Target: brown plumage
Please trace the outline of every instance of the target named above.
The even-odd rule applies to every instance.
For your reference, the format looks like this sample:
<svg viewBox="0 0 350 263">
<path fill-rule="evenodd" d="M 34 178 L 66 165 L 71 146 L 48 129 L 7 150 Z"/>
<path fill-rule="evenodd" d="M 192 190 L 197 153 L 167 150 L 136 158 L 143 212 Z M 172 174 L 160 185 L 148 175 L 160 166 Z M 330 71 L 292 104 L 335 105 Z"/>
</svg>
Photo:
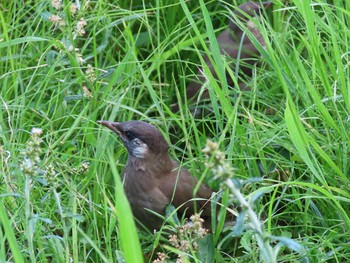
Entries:
<svg viewBox="0 0 350 263">
<path fill-rule="evenodd" d="M 186 170 L 182 168 L 169 156 L 168 151 L 169 146 L 161 132 L 154 126 L 145 122 L 139 121 L 118 122 L 100 121 L 98 123 L 103 125 L 118 134 L 122 141 L 128 152 L 128 159 L 122 174 L 124 182 L 124 186 L 125 192 L 131 206 L 134 216 L 144 225 L 151 230 L 160 228 L 163 222 L 161 218 L 153 214 L 148 209 L 164 216 L 166 205 L 171 204 L 179 208 L 180 214 L 185 212 L 188 219 L 195 212 L 195 205 L 198 212 L 202 212 L 201 216 L 204 218 L 206 227 L 210 227 L 210 202 L 208 201 L 211 197 L 212 191 L 208 186 L 201 184 L 195 196 L 194 197 L 193 190 L 199 181 Z M 193 197 L 202 200 L 192 201 Z"/>
<path fill-rule="evenodd" d="M 228 60 L 240 61 L 239 70 L 249 77 L 252 73 L 252 67 L 258 60 L 260 53 L 248 36 L 234 20 L 230 20 L 228 28 L 222 32 L 217 37 L 217 41 L 222 55 L 227 56 Z M 234 18 L 243 23 L 247 28 L 255 37 L 260 44 L 264 47 L 265 43 L 263 38 L 257 27 L 248 17 L 254 17 L 261 14 L 263 8 L 267 8 L 273 3 L 269 2 L 262 2 L 261 4 L 257 2 L 247 2 L 237 7 L 237 8 L 233 13 Z M 205 77 L 201 68 L 197 73 L 198 80 L 190 82 L 186 88 L 186 92 L 187 100 L 197 101 L 198 93 L 205 81 Z M 217 79 L 217 76 L 213 66 L 210 60 L 207 56 L 204 56 L 204 60 L 214 77 Z M 232 86 L 234 84 L 229 74 L 226 74 L 228 85 Z M 209 94 L 206 89 L 201 95 L 201 99 L 209 98 Z M 171 107 L 174 112 L 178 112 L 178 104 L 176 104 Z M 239 89 L 247 89 L 244 83 L 239 83 Z M 234 71 L 237 64 L 233 64 L 232 68 Z"/>
</svg>

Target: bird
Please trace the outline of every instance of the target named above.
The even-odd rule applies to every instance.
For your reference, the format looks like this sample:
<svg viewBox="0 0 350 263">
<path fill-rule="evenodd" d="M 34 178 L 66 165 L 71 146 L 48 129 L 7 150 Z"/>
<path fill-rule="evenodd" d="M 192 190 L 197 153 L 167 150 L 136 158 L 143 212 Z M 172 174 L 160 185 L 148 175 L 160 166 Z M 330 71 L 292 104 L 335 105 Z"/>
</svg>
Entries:
<svg viewBox="0 0 350 263">
<path fill-rule="evenodd" d="M 260 32 L 254 22 L 249 19 L 249 17 L 255 17 L 255 15 L 261 15 L 263 9 L 271 6 L 272 2 L 262 2 L 261 4 L 257 2 L 249 2 L 251 1 L 239 5 L 233 13 L 233 15 L 236 20 L 229 20 L 228 28 L 223 31 L 217 36 L 217 40 L 221 54 L 227 57 L 229 61 L 231 60 L 244 62 L 245 65 L 240 64 L 239 68 L 245 76 L 252 76 L 252 68 L 251 66 L 257 63 L 260 53 L 256 47 L 247 35 L 235 21 L 238 20 L 243 23 L 246 27 L 255 37 L 260 44 L 265 47 L 265 42 Z M 203 73 L 203 69 L 200 68 L 197 73 L 197 80 L 190 82 L 186 87 L 186 97 L 188 101 L 198 101 L 198 95 L 201 88 L 206 79 L 205 75 Z M 204 56 L 204 60 L 210 71 L 213 76 L 218 79 L 215 69 L 208 56 Z M 229 86 L 233 86 L 234 82 L 230 75 L 226 73 L 227 82 Z M 209 93 L 208 90 L 204 90 L 201 94 L 201 99 L 205 99 L 209 97 Z M 241 90 L 245 90 L 250 89 L 241 81 L 238 85 Z M 173 112 L 177 112 L 179 108 L 178 102 L 171 107 Z M 239 64 L 233 64 L 232 67 L 235 71 L 235 66 Z"/>
<path fill-rule="evenodd" d="M 134 120 L 123 122 L 115 122 L 102 120 L 97 122 L 116 133 L 123 143 L 128 153 L 128 158 L 125 166 L 122 172 L 122 177 L 124 186 L 124 190 L 131 207 L 134 217 L 151 231 L 160 229 L 163 224 L 163 219 L 157 215 L 165 216 L 166 205 L 172 204 L 179 212 L 188 218 L 196 212 L 200 212 L 206 228 L 209 228 L 211 224 L 211 206 L 210 201 L 213 193 L 212 189 L 203 183 L 199 186 L 198 191 L 194 194 L 194 189 L 200 181 L 172 159 L 168 152 L 169 145 L 160 130 L 153 125 L 143 121 Z"/>
</svg>

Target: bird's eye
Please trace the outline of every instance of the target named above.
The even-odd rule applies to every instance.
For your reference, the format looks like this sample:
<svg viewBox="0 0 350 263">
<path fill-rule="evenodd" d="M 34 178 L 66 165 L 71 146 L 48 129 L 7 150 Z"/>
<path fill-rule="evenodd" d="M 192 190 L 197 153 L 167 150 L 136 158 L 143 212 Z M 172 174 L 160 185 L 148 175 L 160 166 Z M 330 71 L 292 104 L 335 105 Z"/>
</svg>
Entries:
<svg viewBox="0 0 350 263">
<path fill-rule="evenodd" d="M 135 133 L 134 133 L 131 131 L 126 131 L 125 133 L 125 137 L 126 136 L 128 140 L 132 140 L 136 137 Z"/>
</svg>

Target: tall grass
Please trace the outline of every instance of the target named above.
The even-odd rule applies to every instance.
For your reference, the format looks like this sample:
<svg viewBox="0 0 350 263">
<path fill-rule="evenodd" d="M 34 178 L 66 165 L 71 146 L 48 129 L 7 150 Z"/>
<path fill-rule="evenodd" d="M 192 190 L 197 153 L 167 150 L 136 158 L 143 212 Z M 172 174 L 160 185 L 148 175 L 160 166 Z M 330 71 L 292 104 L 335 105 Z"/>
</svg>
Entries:
<svg viewBox="0 0 350 263">
<path fill-rule="evenodd" d="M 172 143 L 171 154 L 194 175 L 218 190 L 222 182 L 204 165 L 207 161 L 203 149 L 208 138 L 218 143 L 219 149 L 225 153 L 227 163 L 234 168 L 234 179 L 248 181 L 240 190 L 259 218 L 270 245 L 279 249 L 277 260 L 281 262 L 294 262 L 300 260 L 311 262 L 348 262 L 350 257 L 349 243 L 350 127 L 349 10 L 349 1 L 291 1 L 286 5 L 276 1 L 259 27 L 265 38 L 266 50 L 260 46 L 263 64 L 254 67 L 254 77 L 246 81 L 251 91 L 240 91 L 227 85 L 224 72 L 230 62 L 221 57 L 215 37 L 226 25 L 234 7 L 243 2 L 191 1 L 82 1 L 76 14 L 70 11 L 71 2 L 64 0 L 60 9 L 53 8 L 51 1 L 14 1 L 0 2 L 0 95 L 1 103 L 0 126 L 0 226 L 0 261 L 29 262 L 123 262 L 139 262 L 143 253 L 145 261 L 152 261 L 160 251 L 175 259 L 180 252 L 170 246 L 166 232 L 154 233 L 136 232 L 127 202 L 121 190 L 119 176 L 127 155 L 119 139 L 95 123 L 100 119 L 124 121 L 134 119 L 149 121 L 160 128 L 168 141 Z M 259 245 L 253 228 L 248 227 L 249 218 L 240 217 L 242 228 L 240 239 L 232 229 L 225 231 L 220 227 L 199 245 L 199 252 L 189 252 L 190 261 L 241 262 L 255 262 L 263 260 L 265 251 Z M 201 64 L 210 80 L 204 84 L 210 90 L 209 113 L 203 117 L 193 117 L 184 97 L 185 88 Z M 214 80 L 201 58 L 205 53 L 215 63 L 222 89 Z M 41 143 L 32 150 L 33 128 L 42 128 Z M 180 111 L 172 114 L 170 105 L 180 100 Z M 52 22 L 52 14 L 63 18 L 56 23 Z M 24 169 L 31 159 L 31 170 Z M 230 75 L 241 78 L 231 70 Z M 296 249 L 296 243 L 304 249 Z"/>
</svg>

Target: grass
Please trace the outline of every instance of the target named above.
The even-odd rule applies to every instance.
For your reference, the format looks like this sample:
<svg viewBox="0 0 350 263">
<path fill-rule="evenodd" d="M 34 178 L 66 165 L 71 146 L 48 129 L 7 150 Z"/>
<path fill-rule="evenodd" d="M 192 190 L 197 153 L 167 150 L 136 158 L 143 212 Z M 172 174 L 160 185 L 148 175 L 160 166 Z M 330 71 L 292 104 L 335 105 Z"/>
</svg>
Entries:
<svg viewBox="0 0 350 263">
<path fill-rule="evenodd" d="M 238 227 L 224 232 L 219 223 L 213 233 L 199 241 L 198 249 L 189 251 L 182 261 L 225 262 L 267 262 L 272 258 L 279 262 L 348 262 L 350 257 L 350 215 L 349 211 L 350 159 L 350 87 L 349 49 L 350 35 L 348 28 L 350 4 L 346 1 L 290 1 L 288 6 L 276 1 L 260 28 L 266 42 L 266 50 L 261 49 L 263 64 L 254 68 L 255 76 L 246 81 L 252 90 L 242 92 L 227 86 L 224 70 L 229 67 L 218 51 L 215 35 L 226 27 L 232 9 L 224 6 L 235 6 L 243 2 L 205 1 L 143 1 L 83 1 L 77 13 L 70 13 L 70 2 L 66 0 L 58 11 L 49 1 L 13 1 L 0 2 L 0 97 L 1 101 L 0 126 L 0 201 L 0 261 L 29 262 L 130 262 L 152 261 L 160 250 L 175 260 L 181 252 L 169 244 L 167 230 L 156 233 L 137 232 L 131 218 L 130 209 L 121 189 L 119 176 L 127 155 L 119 139 L 95 123 L 100 119 L 124 121 L 134 119 L 151 122 L 160 128 L 168 141 L 172 143 L 171 154 L 196 176 L 216 189 L 226 188 L 224 203 L 234 202 L 228 194 L 232 191 L 248 202 L 249 207 L 244 206 L 238 218 Z M 184 99 L 186 83 L 193 79 L 199 65 L 204 63 L 201 54 L 208 54 L 216 64 L 222 90 L 208 71 L 211 113 L 204 117 L 193 117 Z M 234 181 L 216 176 L 205 164 L 211 162 L 202 151 L 208 138 L 214 141 L 225 155 L 224 165 L 229 173 L 234 167 Z M 180 111 L 175 114 L 171 112 L 170 105 L 181 98 Z M 48 19 L 58 14 L 65 25 L 58 25 Z M 77 27 L 81 17 L 88 24 L 82 28 Z M 31 134 L 32 128 L 41 128 L 41 133 Z M 255 215 L 263 225 L 251 223 Z M 230 74 L 239 79 L 238 73 L 231 70 Z"/>
</svg>

